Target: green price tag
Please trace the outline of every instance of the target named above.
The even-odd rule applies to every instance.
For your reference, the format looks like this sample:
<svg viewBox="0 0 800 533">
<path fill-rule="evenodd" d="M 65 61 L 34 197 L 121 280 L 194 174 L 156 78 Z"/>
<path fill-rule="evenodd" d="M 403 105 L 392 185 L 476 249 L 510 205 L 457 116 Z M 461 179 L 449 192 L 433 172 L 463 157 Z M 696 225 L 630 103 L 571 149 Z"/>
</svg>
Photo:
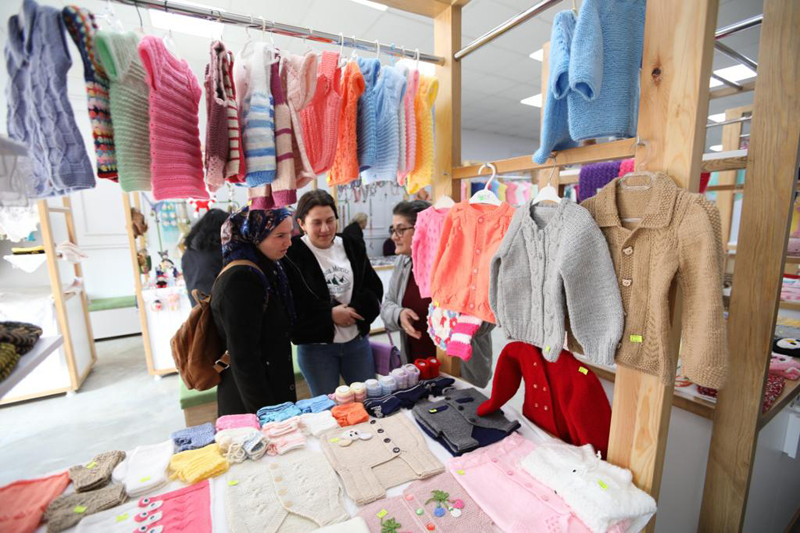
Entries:
<svg viewBox="0 0 800 533">
<path fill-rule="evenodd" d="M 73 508 L 73 512 L 77 514 L 81 514 L 86 512 L 88 508 L 85 506 L 78 505 Z"/>
<path fill-rule="evenodd" d="M 603 490 L 606 490 L 608 487 L 606 483 L 601 480 L 598 480 L 598 483 Z"/>
<path fill-rule="evenodd" d="M 548 353 L 551 351 L 551 347 L 549 345 L 545 347 L 545 352 Z"/>
<path fill-rule="evenodd" d="M 386 517 L 385 516 L 389 513 L 384 509 L 381 510 L 381 511 L 377 513 L 377 517 L 380 518 Z"/>
<path fill-rule="evenodd" d="M 329 440 L 330 443 L 335 443 L 339 441 L 339 438 L 332 438 L 330 439 Z"/>
<path fill-rule="evenodd" d="M 124 514 L 117 515 L 115 520 L 116 520 L 117 523 L 122 522 L 128 519 L 129 518 L 129 514 L 127 513 L 122 513 Z"/>
<path fill-rule="evenodd" d="M 640 335 L 630 335 L 629 340 L 630 338 L 630 342 L 638 343 L 642 343 L 643 341 L 643 337 Z"/>
<path fill-rule="evenodd" d="M 578 370 L 579 370 L 579 372 L 585 375 L 588 375 L 588 369 L 582 366 L 580 366 Z"/>
<path fill-rule="evenodd" d="M 142 483 L 144 483 L 150 480 L 151 478 L 150 476 L 147 476 L 140 478 L 139 482 Z"/>
<path fill-rule="evenodd" d="M 93 461 L 86 465 L 87 470 L 88 469 L 92 469 L 96 467 L 97 466 L 97 462 Z"/>
<path fill-rule="evenodd" d="M 465 475 L 465 472 L 462 468 L 461 470 L 457 470 L 457 473 L 460 475 Z"/>
<path fill-rule="evenodd" d="M 429 412 L 432 413 L 436 413 L 437 411 L 437 409 L 429 409 Z"/>
<path fill-rule="evenodd" d="M 228 483 L 229 486 L 234 486 L 238 485 L 238 480 L 229 480 Z"/>
</svg>

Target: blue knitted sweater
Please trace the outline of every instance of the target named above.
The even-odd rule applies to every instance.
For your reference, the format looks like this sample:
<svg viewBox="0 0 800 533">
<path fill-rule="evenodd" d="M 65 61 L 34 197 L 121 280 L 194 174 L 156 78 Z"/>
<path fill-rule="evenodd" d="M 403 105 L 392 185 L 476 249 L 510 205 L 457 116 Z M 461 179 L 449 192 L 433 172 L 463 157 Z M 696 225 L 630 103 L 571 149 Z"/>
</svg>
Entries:
<svg viewBox="0 0 800 533">
<path fill-rule="evenodd" d="M 376 155 L 373 167 L 362 172 L 362 178 L 367 183 L 379 181 L 396 181 L 400 155 L 400 125 L 399 114 L 401 110 L 406 87 L 406 75 L 394 67 L 385 67 L 381 69 L 379 78 L 375 88 L 376 120 Z"/>
<path fill-rule="evenodd" d="M 28 148 L 33 161 L 33 188 L 36 197 L 58 196 L 79 190 L 93 188 L 95 184 L 93 169 L 67 96 L 67 72 L 71 65 L 61 10 L 46 6 L 40 6 L 33 0 L 23 0 L 23 21 L 18 14 L 8 20 L 8 40 L 5 47 L 5 58 L 9 75 L 8 96 L 8 133 L 11 138 L 23 142 Z"/>
<path fill-rule="evenodd" d="M 639 92 L 639 74 L 642 57 L 645 14 L 645 0 L 585 0 L 581 7 L 572 43 L 569 65 L 569 82 L 571 90 L 568 97 L 569 115 L 569 129 L 572 139 L 577 141 L 600 137 L 631 137 L 636 134 Z"/>
<path fill-rule="evenodd" d="M 357 62 L 365 83 L 365 88 L 358 101 L 357 108 L 357 152 L 360 171 L 366 170 L 375 164 L 377 148 L 377 108 L 375 98 L 375 88 L 380 70 L 380 61 L 376 58 L 367 59 L 358 57 Z"/>
</svg>

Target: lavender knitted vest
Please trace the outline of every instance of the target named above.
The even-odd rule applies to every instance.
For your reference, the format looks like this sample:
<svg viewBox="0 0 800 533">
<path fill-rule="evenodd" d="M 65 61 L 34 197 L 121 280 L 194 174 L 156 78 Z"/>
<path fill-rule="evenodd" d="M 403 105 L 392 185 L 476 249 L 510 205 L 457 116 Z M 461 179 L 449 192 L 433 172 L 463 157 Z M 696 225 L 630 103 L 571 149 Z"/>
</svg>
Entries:
<svg viewBox="0 0 800 533">
<path fill-rule="evenodd" d="M 95 184 L 94 174 L 83 139 L 75 121 L 74 114 L 67 96 L 67 72 L 71 65 L 61 10 L 39 5 L 33 0 L 23 0 L 23 21 L 18 14 L 10 17 L 8 24 L 8 39 L 5 49 L 6 66 L 9 74 L 8 99 L 8 131 L 11 138 L 23 142 L 28 148 L 33 161 L 34 197 L 60 196 L 77 190 L 93 188 Z"/>
</svg>

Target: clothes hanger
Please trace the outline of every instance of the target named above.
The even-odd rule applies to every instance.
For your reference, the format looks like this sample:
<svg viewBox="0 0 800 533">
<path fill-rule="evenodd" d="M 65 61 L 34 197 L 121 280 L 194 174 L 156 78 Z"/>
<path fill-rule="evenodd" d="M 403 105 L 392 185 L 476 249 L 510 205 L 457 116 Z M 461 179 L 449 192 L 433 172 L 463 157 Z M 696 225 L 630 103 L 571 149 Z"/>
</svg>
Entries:
<svg viewBox="0 0 800 533">
<path fill-rule="evenodd" d="M 381 47 L 380 43 L 378 39 L 375 40 L 376 46 L 376 57 L 380 63 Z"/>
<path fill-rule="evenodd" d="M 455 204 L 453 199 L 446 195 L 442 195 L 436 202 L 433 207 L 438 210 L 452 208 Z"/>
<path fill-rule="evenodd" d="M 470 204 L 486 204 L 498 206 L 502 203 L 498 197 L 490 190 L 491 183 L 497 174 L 497 167 L 492 163 L 485 163 L 479 168 L 478 175 L 480 175 L 484 169 L 489 168 L 492 172 L 491 177 L 487 182 L 485 187 L 474 194 L 469 201 Z"/>
<path fill-rule="evenodd" d="M 344 37 L 343 32 L 339 32 L 340 39 L 339 60 L 338 64 L 339 68 L 343 68 L 346 64 L 348 60 L 344 58 Z"/>
<path fill-rule="evenodd" d="M 110 0 L 106 0 L 106 5 L 103 11 L 94 15 L 98 18 L 105 20 L 112 32 L 119 33 L 125 33 L 125 28 L 121 21 L 117 16 L 113 8 Z M 19 19 L 24 28 L 24 10 L 20 10 L 21 15 Z M 139 15 L 140 20 L 141 22 L 141 15 Z M 165 8 L 167 3 L 165 2 Z"/>
<path fill-rule="evenodd" d="M 420 57 L 420 53 L 419 48 L 417 48 L 415 49 L 416 55 L 415 70 L 419 71 Z"/>
<path fill-rule="evenodd" d="M 551 182 L 554 175 L 559 170 L 559 166 L 555 165 L 557 162 L 554 158 L 554 166 L 548 178 L 547 185 L 539 190 L 531 205 L 535 205 L 544 201 L 549 201 L 557 204 L 561 203 L 562 198 L 558 196 L 558 192 L 556 188 L 552 186 Z"/>
<path fill-rule="evenodd" d="M 637 140 L 633 147 L 642 146 L 646 149 L 644 156 L 640 162 L 635 164 L 634 171 L 626 174 L 618 180 L 618 184 L 621 189 L 628 190 L 648 190 L 652 188 L 655 178 L 655 173 L 643 169 L 649 158 L 649 143 L 637 136 Z M 628 185 L 627 180 L 633 177 L 644 177 L 648 178 L 648 182 L 643 184 L 635 185 Z M 632 217 L 630 218 L 622 218 L 621 222 L 634 223 L 641 222 L 642 218 Z"/>
<path fill-rule="evenodd" d="M 181 58 L 176 45 L 174 41 L 172 33 L 172 29 L 170 28 L 167 33 L 162 39 L 166 49 L 174 56 L 180 60 Z M 165 0 L 164 7 L 164 11 L 168 13 L 168 0 Z"/>
<path fill-rule="evenodd" d="M 351 37 L 353 41 L 353 50 L 351 53 L 350 60 L 354 60 L 357 56 L 357 49 L 358 51 L 357 45 L 357 41 L 355 35 Z"/>
<path fill-rule="evenodd" d="M 138 3 L 138 1 L 135 5 L 136 10 L 137 14 L 140 24 L 137 30 L 141 35 L 145 35 L 145 31 L 143 25 L 143 20 L 140 11 Z"/>
</svg>

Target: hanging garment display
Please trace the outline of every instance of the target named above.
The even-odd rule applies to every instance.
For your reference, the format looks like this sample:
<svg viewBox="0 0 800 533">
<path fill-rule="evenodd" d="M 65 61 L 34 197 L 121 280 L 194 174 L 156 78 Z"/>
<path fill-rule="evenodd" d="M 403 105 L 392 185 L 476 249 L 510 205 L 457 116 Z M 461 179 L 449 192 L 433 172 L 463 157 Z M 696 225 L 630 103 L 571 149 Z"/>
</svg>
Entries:
<svg viewBox="0 0 800 533">
<path fill-rule="evenodd" d="M 114 136 L 109 99 L 109 79 L 101 65 L 97 53 L 95 37 L 98 29 L 93 15 L 89 10 L 72 5 L 64 8 L 63 15 L 66 27 L 78 49 L 83 63 L 88 102 L 89 115 L 95 147 L 98 177 L 118 181 L 118 176 L 114 142 Z"/>
<path fill-rule="evenodd" d="M 205 180 L 210 192 L 215 192 L 224 184 L 226 175 L 226 167 L 230 156 L 235 157 L 238 163 L 238 149 L 231 154 L 231 139 L 229 135 L 230 130 L 239 128 L 236 104 L 229 101 L 225 83 L 230 54 L 221 41 L 213 41 L 210 50 L 210 63 L 206 66 L 204 83 L 207 119 L 205 143 L 204 161 L 206 171 Z"/>
<path fill-rule="evenodd" d="M 405 182 L 407 145 L 406 133 L 407 129 L 406 124 L 406 94 L 409 89 L 408 76 L 410 69 L 405 65 L 392 65 L 405 82 L 405 89 L 398 106 L 398 125 L 399 147 L 398 166 L 395 178 L 399 186 L 403 186 Z"/>
<path fill-rule="evenodd" d="M 324 51 L 321 55 L 317 71 L 316 89 L 311 103 L 300 112 L 302 123 L 303 140 L 314 174 L 321 174 L 330 169 L 335 154 L 342 100 L 341 91 L 341 70 L 339 66 L 339 52 Z"/>
<path fill-rule="evenodd" d="M 227 105 L 229 150 L 225 170 L 225 180 L 231 183 L 245 183 L 244 176 L 246 172 L 244 150 L 241 134 L 241 124 L 236 89 L 233 78 L 234 66 L 234 57 L 232 51 L 228 51 L 220 57 L 220 66 L 222 71 L 223 83 Z"/>
<path fill-rule="evenodd" d="M 288 54 L 283 55 L 280 60 L 281 78 L 285 80 L 286 96 L 291 118 L 293 133 L 292 137 L 296 180 L 296 187 L 301 188 L 316 178 L 305 147 L 300 112 L 310 104 L 316 92 L 317 72 L 317 56 L 310 52 L 303 56 Z"/>
<path fill-rule="evenodd" d="M 390 66 L 381 68 L 378 80 L 374 89 L 375 93 L 376 143 L 375 159 L 372 166 L 362 172 L 362 178 L 366 184 L 378 181 L 396 181 L 400 154 L 400 134 L 398 114 L 401 110 L 406 87 L 406 78 L 397 70 Z"/>
<path fill-rule="evenodd" d="M 490 263 L 489 302 L 499 325 L 510 339 L 523 341 L 541 348 L 547 361 L 556 361 L 561 352 L 565 336 L 565 319 L 568 315 L 571 330 L 584 349 L 583 353 L 593 361 L 605 365 L 613 365 L 615 352 L 623 330 L 624 320 L 620 291 L 606 240 L 588 210 L 563 197 L 555 206 L 535 204 L 533 199 L 516 211 L 502 243 Z"/>
<path fill-rule="evenodd" d="M 398 185 L 405 185 L 408 173 L 414 169 L 416 164 L 416 137 L 417 127 L 415 105 L 419 84 L 419 73 L 417 69 L 407 71 L 407 80 L 406 91 L 403 100 L 405 115 L 405 162 L 399 175 Z"/>
<path fill-rule="evenodd" d="M 421 75 L 415 101 L 416 136 L 415 165 L 406 178 L 406 188 L 409 194 L 415 194 L 422 188 L 431 184 L 434 167 L 434 157 L 433 105 L 438 94 L 438 79 L 432 76 Z"/>
<path fill-rule="evenodd" d="M 377 110 L 375 89 L 380 73 L 381 65 L 379 59 L 357 57 L 356 60 L 365 83 L 365 88 L 358 101 L 357 114 L 357 149 L 359 170 L 364 171 L 374 165 L 377 152 Z"/>
<path fill-rule="evenodd" d="M 5 48 L 6 65 L 9 76 L 7 122 L 9 137 L 23 143 L 28 149 L 34 164 L 32 195 L 37 198 L 65 195 L 71 192 L 93 188 L 95 181 L 93 170 L 67 94 L 67 75 L 71 62 L 65 34 L 65 25 L 61 11 L 49 6 L 41 6 L 33 0 L 24 0 L 22 4 L 23 15 L 13 15 L 8 21 L 8 38 Z"/>
<path fill-rule="evenodd" d="M 359 167 L 357 153 L 357 111 L 358 103 L 365 89 L 365 83 L 364 78 L 356 62 L 351 61 L 345 66 L 342 81 L 342 101 L 334 162 L 327 178 L 328 185 L 342 185 L 359 178 Z"/>
<path fill-rule="evenodd" d="M 607 240 L 618 278 L 626 320 L 621 342 L 616 352 L 615 362 L 660 377 L 663 383 L 671 385 L 674 380 L 676 363 L 668 352 L 670 325 L 670 287 L 676 277 L 683 290 L 683 309 L 681 355 L 683 373 L 696 384 L 720 389 L 727 371 L 728 349 L 722 294 L 724 264 L 719 210 L 702 196 L 678 188 L 666 174 L 657 173 L 627 179 L 644 180 L 645 185 L 630 186 L 616 178 L 583 204 L 595 219 Z M 641 220 L 633 231 L 622 226 L 627 217 L 637 217 Z"/>
</svg>

